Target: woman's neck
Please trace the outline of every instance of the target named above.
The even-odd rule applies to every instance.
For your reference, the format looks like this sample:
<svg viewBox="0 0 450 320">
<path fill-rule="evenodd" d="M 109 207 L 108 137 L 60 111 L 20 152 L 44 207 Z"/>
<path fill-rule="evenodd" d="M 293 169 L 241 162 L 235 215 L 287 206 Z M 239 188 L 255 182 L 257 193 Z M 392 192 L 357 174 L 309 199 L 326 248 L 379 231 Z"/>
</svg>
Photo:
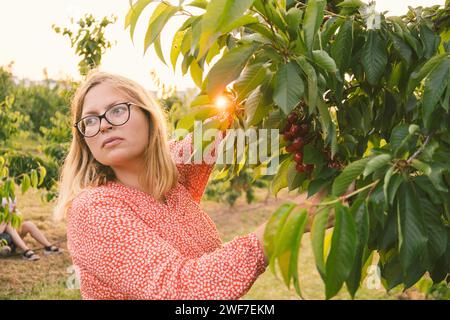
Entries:
<svg viewBox="0 0 450 320">
<path fill-rule="evenodd" d="M 125 166 L 121 166 L 113 167 L 112 169 L 114 172 L 116 179 L 116 181 L 122 184 L 139 190 L 145 192 L 144 187 L 140 184 L 139 180 L 139 176 L 143 171 L 142 166 L 134 165 L 127 165 Z"/>
</svg>

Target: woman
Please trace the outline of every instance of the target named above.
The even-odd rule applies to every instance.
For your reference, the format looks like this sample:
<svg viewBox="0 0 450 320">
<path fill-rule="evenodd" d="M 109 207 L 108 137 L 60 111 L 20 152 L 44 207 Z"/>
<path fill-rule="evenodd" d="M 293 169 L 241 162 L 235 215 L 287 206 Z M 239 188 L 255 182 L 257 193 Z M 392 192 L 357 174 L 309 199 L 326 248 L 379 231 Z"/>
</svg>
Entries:
<svg viewBox="0 0 450 320">
<path fill-rule="evenodd" d="M 179 142 L 167 141 L 166 121 L 162 110 L 143 87 L 128 78 L 103 72 L 93 71 L 79 87 L 72 101 L 73 137 L 69 153 L 64 163 L 60 184 L 60 193 L 55 213 L 68 218 L 67 231 L 68 248 L 80 279 L 82 299 L 237 299 L 246 294 L 258 276 L 266 270 L 267 262 L 262 243 L 264 224 L 252 233 L 234 238 L 231 242 L 222 244 L 214 223 L 201 208 L 199 203 L 214 165 L 203 162 L 199 164 L 175 163 L 174 158 L 180 156 L 186 160 L 191 153 L 191 134 Z M 222 131 L 214 142 L 215 148 L 223 138 Z M 217 156 L 214 147 L 211 156 Z M 222 122 L 229 125 L 227 120 Z"/>
</svg>

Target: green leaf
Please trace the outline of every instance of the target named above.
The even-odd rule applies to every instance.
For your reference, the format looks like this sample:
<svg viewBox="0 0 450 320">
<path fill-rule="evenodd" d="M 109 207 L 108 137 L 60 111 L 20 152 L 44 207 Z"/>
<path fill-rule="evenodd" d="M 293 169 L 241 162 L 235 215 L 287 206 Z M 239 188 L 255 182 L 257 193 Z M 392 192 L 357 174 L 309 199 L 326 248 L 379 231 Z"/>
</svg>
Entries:
<svg viewBox="0 0 450 320">
<path fill-rule="evenodd" d="M 199 49 L 198 58 L 201 59 L 207 52 L 212 45 L 217 39 L 220 35 L 220 32 L 218 30 L 218 26 L 221 21 L 223 13 L 226 7 L 228 0 L 211 0 L 208 4 L 205 12 L 201 21 L 201 30 L 202 30 L 199 43 Z"/>
<path fill-rule="evenodd" d="M 304 84 L 302 79 L 299 74 L 299 69 L 295 63 L 296 62 L 290 62 L 280 67 L 275 75 L 274 94 L 273 98 L 275 103 L 280 107 L 284 114 L 288 115 L 300 101 L 303 95 L 304 91 Z"/>
<path fill-rule="evenodd" d="M 390 180 L 394 173 L 395 168 L 394 167 L 390 167 L 387 171 L 384 177 L 384 181 L 383 190 L 386 201 L 388 198 L 388 188 Z M 386 202 L 387 204 L 387 201 Z"/>
<path fill-rule="evenodd" d="M 267 69 L 261 64 L 255 64 L 245 68 L 242 73 L 238 80 L 234 83 L 233 87 L 237 94 L 237 102 L 244 100 L 248 95 L 248 94 L 261 84 L 266 77 L 267 73 Z"/>
<path fill-rule="evenodd" d="M 139 0 L 131 6 L 126 16 L 125 21 L 125 27 L 126 29 L 129 25 L 130 27 L 130 35 L 133 42 L 134 31 L 137 23 L 138 19 L 145 7 L 155 0 Z"/>
<path fill-rule="evenodd" d="M 303 15 L 303 11 L 295 7 L 291 7 L 288 11 L 286 15 L 286 22 L 288 26 L 288 32 L 291 39 L 292 40 L 293 40 L 297 39 L 301 21 Z"/>
<path fill-rule="evenodd" d="M 293 281 L 295 289 L 298 295 L 302 296 L 299 283 L 298 268 L 298 261 L 299 251 L 301 246 L 301 242 L 304 232 L 307 220 L 307 212 L 304 208 L 300 215 L 301 215 L 298 220 L 297 231 L 297 237 L 293 240 L 292 251 L 292 256 L 290 260 L 290 268 Z"/>
<path fill-rule="evenodd" d="M 47 173 L 46 168 L 42 166 L 41 165 L 38 169 L 39 175 L 39 181 L 38 185 L 40 186 L 43 183 Z"/>
<path fill-rule="evenodd" d="M 208 74 L 206 79 L 207 85 L 206 89 L 209 96 L 213 99 L 224 91 L 227 85 L 238 78 L 247 62 L 250 57 L 259 46 L 254 44 L 248 45 L 248 44 L 233 48 L 222 57 L 211 69 Z"/>
<path fill-rule="evenodd" d="M 362 279 L 362 269 L 368 257 L 368 253 L 367 246 L 369 231 L 369 217 L 367 205 L 364 197 L 360 197 L 355 201 L 350 210 L 351 215 L 354 217 L 356 226 L 357 236 L 357 247 L 356 254 L 353 266 L 349 276 L 346 282 L 347 288 L 353 299 L 360 285 Z"/>
<path fill-rule="evenodd" d="M 423 98 L 423 118 L 424 124 L 426 128 L 430 128 L 431 118 L 433 112 L 437 109 L 439 105 L 438 103 L 446 88 L 450 84 L 448 83 L 450 68 L 450 58 L 446 58 L 448 59 L 443 60 L 433 69 L 425 80 Z"/>
<path fill-rule="evenodd" d="M 377 170 L 382 168 L 388 164 L 391 160 L 392 158 L 390 154 L 381 154 L 372 158 L 367 164 L 364 170 L 363 174 L 364 178 L 366 177 Z"/>
<path fill-rule="evenodd" d="M 28 189 L 29 189 L 31 185 L 31 181 L 29 175 L 27 174 L 26 173 L 23 177 L 21 184 L 21 191 L 23 195 Z"/>
<path fill-rule="evenodd" d="M 407 150 L 404 148 L 406 147 L 408 142 L 411 137 L 411 135 L 409 132 L 409 128 L 408 124 L 400 123 L 392 129 L 392 131 L 389 143 L 390 149 L 393 153 L 394 157 L 397 157 Z"/>
<path fill-rule="evenodd" d="M 265 230 L 263 238 L 265 252 L 270 262 L 273 274 L 276 275 L 274 263 L 275 261 L 276 248 L 279 241 L 280 235 L 287 218 L 291 212 L 296 206 L 296 204 L 287 202 L 282 204 L 272 215 L 268 221 Z"/>
<path fill-rule="evenodd" d="M 427 241 L 425 234 L 424 221 L 423 214 L 420 207 L 417 196 L 410 182 L 404 182 L 399 189 L 399 195 L 397 199 L 398 236 L 400 260 L 404 274 L 421 255 Z"/>
<path fill-rule="evenodd" d="M 447 193 L 448 192 L 448 188 L 446 186 L 443 181 L 442 172 L 443 174 L 444 169 L 442 165 L 438 163 L 434 163 L 430 164 L 431 169 L 431 173 L 428 176 L 430 180 L 436 189 L 443 192 Z"/>
<path fill-rule="evenodd" d="M 415 159 L 414 158 L 411 162 L 411 165 L 416 169 L 426 175 L 430 175 L 431 173 L 431 167 L 427 164 L 419 160 Z"/>
<path fill-rule="evenodd" d="M 303 38 L 306 45 L 309 51 L 312 51 L 315 37 L 318 30 L 323 20 L 324 10 L 326 3 L 324 0 L 312 0 L 308 1 L 303 22 Z"/>
<path fill-rule="evenodd" d="M 322 127 L 322 131 L 324 132 L 325 138 L 327 138 L 332 134 L 331 129 L 334 129 L 333 124 L 328 106 L 327 105 L 323 100 L 319 98 L 317 102 L 317 106 L 319 111 L 320 116 L 319 119 L 321 123 Z M 331 156 L 334 157 L 334 155 Z"/>
<path fill-rule="evenodd" d="M 155 40 L 154 45 L 155 51 L 159 59 L 166 65 L 168 65 L 167 64 L 165 60 L 164 55 L 162 51 L 161 45 L 160 34 L 159 34 Z"/>
<path fill-rule="evenodd" d="M 340 28 L 335 40 L 331 45 L 331 56 L 336 63 L 337 68 L 341 71 L 341 74 L 343 74 L 349 65 L 352 56 L 353 36 L 353 24 L 352 20 L 346 20 Z"/>
<path fill-rule="evenodd" d="M 302 186 L 302 185 L 306 179 L 306 175 L 305 172 L 297 172 L 296 167 L 296 162 L 292 161 L 289 166 L 287 174 L 288 186 L 288 190 L 291 191 L 296 189 Z"/>
<path fill-rule="evenodd" d="M 419 202 L 424 216 L 424 221 L 427 239 L 428 239 L 427 245 L 432 256 L 436 259 L 442 256 L 445 252 L 447 246 L 448 236 L 446 228 L 443 223 L 441 218 L 439 209 L 425 197 L 421 197 Z"/>
<path fill-rule="evenodd" d="M 391 205 L 394 203 L 394 200 L 396 196 L 397 191 L 401 184 L 404 180 L 401 175 L 397 174 L 392 176 L 387 187 L 387 198 L 385 198 L 388 204 Z"/>
<path fill-rule="evenodd" d="M 202 9 L 206 9 L 208 2 L 205 0 L 195 0 L 185 5 L 190 6 L 197 7 Z"/>
<path fill-rule="evenodd" d="M 234 23 L 237 20 L 242 17 L 245 12 L 249 9 L 255 0 L 228 0 L 225 7 L 220 21 L 219 20 L 217 26 L 218 30 L 227 29 L 229 25 Z"/>
<path fill-rule="evenodd" d="M 345 0 L 337 4 L 338 7 L 347 8 L 358 8 L 364 5 L 364 4 L 362 1 L 358 0 Z"/>
<path fill-rule="evenodd" d="M 326 263 L 326 279 L 325 283 L 326 291 L 326 299 L 330 299 L 337 294 L 348 277 L 355 259 L 357 236 L 355 222 L 347 207 L 338 202 L 335 206 L 335 223 L 330 251 Z"/>
<path fill-rule="evenodd" d="M 388 61 L 385 42 L 381 40 L 381 36 L 377 32 L 373 30 L 368 30 L 366 41 L 363 47 L 362 52 L 361 58 L 363 67 L 368 81 L 371 85 L 377 85 L 380 78 L 383 74 L 385 70 Z"/>
<path fill-rule="evenodd" d="M 186 33 L 186 29 L 182 31 L 177 31 L 174 36 L 173 39 L 170 54 L 170 60 L 174 71 L 175 71 L 177 62 L 181 49 L 181 44 Z"/>
<path fill-rule="evenodd" d="M 221 28 L 221 30 L 220 30 L 222 34 L 227 34 L 238 28 L 251 24 L 258 23 L 259 21 L 257 18 L 250 15 L 245 15 L 241 17 L 240 17 L 232 22 L 233 23 L 228 24 Z"/>
<path fill-rule="evenodd" d="M 367 157 L 353 162 L 346 166 L 342 173 L 338 176 L 336 178 L 333 183 L 332 187 L 332 191 L 333 195 L 339 196 L 345 193 L 352 182 L 361 174 L 362 174 L 367 164 L 371 159 L 371 157 Z"/>
<path fill-rule="evenodd" d="M 144 54 L 149 46 L 154 42 L 161 32 L 165 25 L 172 16 L 178 11 L 178 7 L 172 6 L 167 4 L 164 2 L 160 3 L 153 13 L 150 19 L 145 37 L 144 44 Z"/>
<path fill-rule="evenodd" d="M 31 173 L 31 185 L 33 188 L 37 188 L 38 184 L 38 177 L 37 172 L 36 170 L 32 170 Z"/>
<path fill-rule="evenodd" d="M 315 110 L 317 106 L 318 95 L 319 93 L 317 83 L 317 75 L 315 70 L 311 64 L 303 57 L 298 57 L 296 60 L 299 65 L 305 74 L 307 78 L 307 85 L 308 89 L 307 102 L 308 106 L 309 114 L 312 114 Z"/>
<path fill-rule="evenodd" d="M 201 59 L 206 53 L 219 36 L 229 29 L 229 25 L 233 24 L 235 20 L 239 19 L 252 4 L 255 0 L 211 0 L 206 8 L 206 12 L 203 16 L 201 28 L 202 31 L 199 43 L 199 49 L 198 58 Z"/>
<path fill-rule="evenodd" d="M 406 65 L 408 65 L 411 63 L 412 51 L 408 44 L 404 42 L 402 36 L 395 33 L 390 33 L 390 38 L 394 47 Z"/>
<path fill-rule="evenodd" d="M 288 183 L 287 178 L 287 174 L 289 166 L 293 159 L 287 158 L 280 164 L 280 166 L 276 175 L 275 176 L 272 180 L 270 185 L 270 189 L 273 195 L 276 196 L 280 190 L 286 187 L 287 187 Z"/>
<path fill-rule="evenodd" d="M 437 55 L 433 57 L 422 65 L 419 65 L 416 69 L 416 70 L 412 72 L 408 82 L 408 86 L 407 93 L 411 93 L 415 88 L 419 86 L 420 82 L 439 64 L 444 60 L 449 57 L 449 53 L 442 53 L 444 54 Z"/>
<path fill-rule="evenodd" d="M 332 73 L 336 73 L 337 71 L 337 67 L 335 61 L 330 57 L 326 51 L 322 50 L 314 50 L 312 53 L 313 59 L 315 63 L 326 71 Z"/>
<path fill-rule="evenodd" d="M 202 85 L 203 70 L 200 66 L 197 60 L 194 59 L 190 66 L 190 73 L 193 80 L 196 85 L 200 88 Z"/>
<path fill-rule="evenodd" d="M 279 241 L 276 248 L 276 256 L 284 282 L 289 289 L 290 287 L 292 273 L 297 270 L 297 261 L 294 261 L 293 258 L 298 258 L 299 241 L 301 240 L 307 220 L 307 213 L 306 209 L 301 209 L 296 212 L 291 213 L 287 219 L 281 231 Z M 292 269 L 295 264 L 295 270 Z"/>
<path fill-rule="evenodd" d="M 268 116 L 270 108 L 271 102 L 271 95 L 272 91 L 269 85 L 265 85 L 263 84 L 254 90 L 250 95 L 246 101 L 244 107 L 246 116 L 245 120 L 247 127 L 253 126 L 259 124 L 264 118 Z"/>
<path fill-rule="evenodd" d="M 330 211 L 328 207 L 326 207 L 315 215 L 314 219 L 312 224 L 310 237 L 316 265 L 318 271 L 322 279 L 325 280 L 326 278 L 326 274 L 324 254 L 324 239 L 329 215 Z"/>
</svg>

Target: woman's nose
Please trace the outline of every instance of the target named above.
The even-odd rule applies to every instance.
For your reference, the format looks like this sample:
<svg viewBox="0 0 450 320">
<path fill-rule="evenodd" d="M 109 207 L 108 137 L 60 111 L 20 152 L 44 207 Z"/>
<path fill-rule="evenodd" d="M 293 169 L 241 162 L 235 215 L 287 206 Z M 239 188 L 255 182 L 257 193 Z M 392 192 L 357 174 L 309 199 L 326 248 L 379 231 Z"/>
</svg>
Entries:
<svg viewBox="0 0 450 320">
<path fill-rule="evenodd" d="M 111 128 L 112 128 L 112 126 L 107 120 L 103 118 L 103 119 L 100 120 L 100 130 L 102 133 L 106 131 Z"/>
</svg>

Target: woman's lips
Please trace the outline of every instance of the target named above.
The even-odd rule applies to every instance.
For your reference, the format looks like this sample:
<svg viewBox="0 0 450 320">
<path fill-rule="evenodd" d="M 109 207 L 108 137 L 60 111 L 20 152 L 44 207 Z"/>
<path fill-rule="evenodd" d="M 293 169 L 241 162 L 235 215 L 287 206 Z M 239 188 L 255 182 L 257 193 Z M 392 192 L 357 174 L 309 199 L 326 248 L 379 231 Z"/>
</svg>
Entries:
<svg viewBox="0 0 450 320">
<path fill-rule="evenodd" d="M 117 145 L 121 143 L 124 140 L 121 138 L 115 138 L 107 142 L 103 145 L 103 148 L 109 148 Z"/>
</svg>

